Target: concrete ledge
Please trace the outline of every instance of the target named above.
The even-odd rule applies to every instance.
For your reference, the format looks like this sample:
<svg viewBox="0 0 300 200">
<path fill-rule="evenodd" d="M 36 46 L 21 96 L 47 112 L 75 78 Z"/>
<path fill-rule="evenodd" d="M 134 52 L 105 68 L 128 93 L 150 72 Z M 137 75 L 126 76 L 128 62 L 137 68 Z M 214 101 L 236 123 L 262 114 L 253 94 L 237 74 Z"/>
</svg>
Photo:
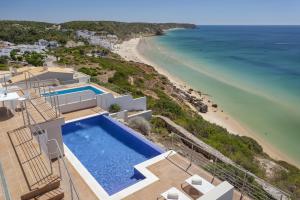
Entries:
<svg viewBox="0 0 300 200">
<path fill-rule="evenodd" d="M 233 198 L 233 193 L 234 187 L 231 185 L 226 181 L 224 181 L 204 195 L 196 200 L 213 200 L 211 199 L 218 200 L 232 200 Z"/>
</svg>

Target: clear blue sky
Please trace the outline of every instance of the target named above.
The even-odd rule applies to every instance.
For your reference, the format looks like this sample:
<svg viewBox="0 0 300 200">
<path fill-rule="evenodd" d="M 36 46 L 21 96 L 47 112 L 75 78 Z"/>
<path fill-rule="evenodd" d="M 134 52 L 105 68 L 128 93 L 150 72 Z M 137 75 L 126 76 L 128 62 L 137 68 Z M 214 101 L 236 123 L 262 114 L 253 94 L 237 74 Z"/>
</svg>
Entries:
<svg viewBox="0 0 300 200">
<path fill-rule="evenodd" d="M 0 19 L 27 20 L 31 20 L 53 22 L 63 22 L 73 20 L 111 20 L 133 22 L 188 22 L 198 24 L 295 24 L 300 25 L 300 0 L 104 0 L 12 0 L 0 0 Z"/>
</svg>

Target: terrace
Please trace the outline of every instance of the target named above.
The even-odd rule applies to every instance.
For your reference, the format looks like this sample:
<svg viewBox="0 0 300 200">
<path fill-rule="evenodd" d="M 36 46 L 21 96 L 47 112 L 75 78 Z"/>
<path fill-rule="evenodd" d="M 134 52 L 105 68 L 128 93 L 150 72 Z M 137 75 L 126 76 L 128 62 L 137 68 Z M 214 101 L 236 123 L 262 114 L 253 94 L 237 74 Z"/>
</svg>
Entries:
<svg viewBox="0 0 300 200">
<path fill-rule="evenodd" d="M 19 88 L 13 87 L 14 92 L 17 92 L 20 97 L 27 96 L 26 100 L 22 100 L 17 110 L 11 108 L 8 113 L 6 108 L 0 108 L 0 125 L 1 129 L 0 140 L 0 155 L 3 172 L 0 184 L 4 192 L 1 189 L 0 197 L 6 200 L 11 199 L 92 199 L 124 199 L 128 200 L 164 198 L 160 195 L 172 187 L 176 188 L 192 199 L 202 199 L 209 198 L 209 194 L 202 193 L 186 183 L 186 179 L 196 174 L 217 188 L 224 181 L 233 180 L 223 174 L 230 175 L 219 168 L 205 156 L 194 148 L 189 148 L 189 141 L 179 137 L 172 137 L 172 143 L 161 143 L 166 149 L 166 153 L 161 154 L 161 158 L 154 161 L 137 169 L 142 169 L 151 178 L 137 183 L 138 189 L 133 185 L 108 198 L 100 196 L 96 186 L 94 188 L 66 153 L 63 147 L 61 126 L 68 121 L 93 115 L 105 114 L 110 104 L 118 102 L 122 103 L 122 114 L 126 113 L 128 108 L 130 114 L 121 117 L 125 122 L 128 117 L 144 116 L 146 109 L 144 99 L 135 101 L 127 95 L 118 95 L 106 89 L 93 85 L 105 93 L 97 95 L 85 91 L 74 94 L 68 94 L 44 96 L 41 94 L 56 92 L 49 86 L 35 84 L 41 80 L 36 80 L 31 84 L 28 78 Z M 236 188 L 231 198 L 213 198 L 217 199 L 275 199 L 263 193 L 259 193 L 251 196 L 251 190 L 247 190 L 246 185 L 240 186 L 233 184 Z M 57 91 L 78 87 L 78 85 L 63 85 Z M 220 191 L 224 194 L 230 194 L 230 190 Z M 89 106 L 78 107 L 78 105 L 85 105 L 92 102 Z M 115 118 L 120 118 L 121 114 L 114 114 Z M 137 112 L 133 110 L 142 110 L 142 112 Z M 245 184 L 246 179 L 240 184 Z M 5 102 L 4 106 L 9 106 Z M 193 159 L 188 158 L 193 155 Z"/>
</svg>

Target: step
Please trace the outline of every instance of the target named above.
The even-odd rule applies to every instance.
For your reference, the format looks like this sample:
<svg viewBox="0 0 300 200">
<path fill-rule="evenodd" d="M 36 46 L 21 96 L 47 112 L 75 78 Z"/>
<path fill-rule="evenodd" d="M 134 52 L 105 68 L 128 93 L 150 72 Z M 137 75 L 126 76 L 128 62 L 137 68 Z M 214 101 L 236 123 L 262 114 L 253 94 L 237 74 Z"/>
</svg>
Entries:
<svg viewBox="0 0 300 200">
<path fill-rule="evenodd" d="M 39 123 L 57 118 L 55 107 L 54 109 L 49 102 L 45 101 L 44 97 L 42 97 L 35 93 L 33 89 L 29 90 L 30 96 L 30 101 L 26 103 L 27 109 L 36 122 Z M 22 90 L 22 94 L 26 94 L 26 91 Z"/>
<path fill-rule="evenodd" d="M 31 136 L 30 128 L 26 127 L 22 127 L 11 131 L 8 133 L 21 167 L 24 175 L 31 190 L 37 189 L 57 180 L 60 180 L 59 176 L 51 173 L 51 169 L 50 164 L 48 158 L 44 153 L 40 153 L 39 146 L 35 138 Z"/>
<path fill-rule="evenodd" d="M 61 188 L 57 188 L 57 189 L 50 191 L 36 198 L 38 200 L 60 200 L 64 198 L 64 193 Z"/>
<path fill-rule="evenodd" d="M 59 188 L 60 184 L 60 181 L 55 181 L 53 182 L 48 184 L 42 187 L 31 191 L 21 196 L 21 200 L 29 200 L 36 197 L 43 195 L 46 193 L 47 193 L 58 188 Z"/>
</svg>

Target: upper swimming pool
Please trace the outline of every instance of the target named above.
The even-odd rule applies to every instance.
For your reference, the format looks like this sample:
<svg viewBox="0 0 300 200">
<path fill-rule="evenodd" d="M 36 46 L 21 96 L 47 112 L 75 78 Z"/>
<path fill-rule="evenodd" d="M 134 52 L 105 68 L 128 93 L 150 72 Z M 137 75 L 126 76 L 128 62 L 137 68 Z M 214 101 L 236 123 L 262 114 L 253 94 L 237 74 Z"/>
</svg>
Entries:
<svg viewBox="0 0 300 200">
<path fill-rule="evenodd" d="M 45 93 L 44 96 L 60 95 L 72 93 L 85 91 L 89 91 L 87 90 L 94 92 L 96 94 L 101 94 L 105 92 L 95 87 L 89 86 L 85 86 L 83 87 L 79 87 L 62 90 L 60 90 L 53 92 L 49 93 Z"/>
<path fill-rule="evenodd" d="M 65 144 L 77 158 L 81 163 L 109 195 L 112 195 L 146 178 L 134 168 L 134 166 L 156 156 L 160 155 L 163 151 L 131 129 L 108 116 L 102 115 L 96 116 L 68 123 L 62 126 L 63 140 Z"/>
</svg>

